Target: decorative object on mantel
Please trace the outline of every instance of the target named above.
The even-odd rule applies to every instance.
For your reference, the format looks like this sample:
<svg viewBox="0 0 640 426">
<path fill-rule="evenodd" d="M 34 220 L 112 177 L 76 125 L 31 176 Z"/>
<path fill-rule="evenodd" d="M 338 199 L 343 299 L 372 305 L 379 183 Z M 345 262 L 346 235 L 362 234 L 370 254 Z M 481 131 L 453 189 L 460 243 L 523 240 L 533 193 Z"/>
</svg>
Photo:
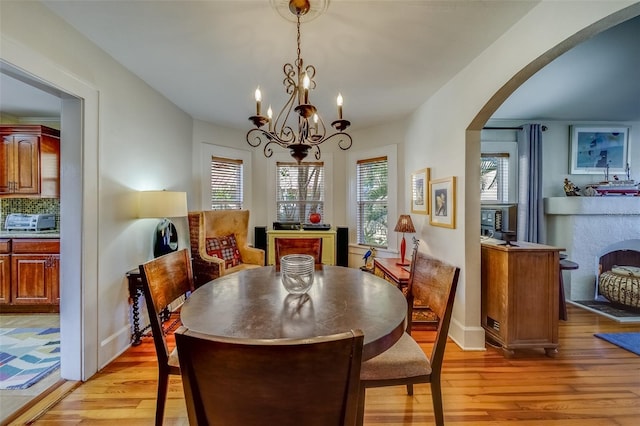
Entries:
<svg viewBox="0 0 640 426">
<path fill-rule="evenodd" d="M 629 179 L 625 180 L 621 180 L 614 174 L 614 180 L 601 182 L 596 185 L 594 189 L 597 191 L 599 195 L 630 195 L 634 196 L 640 195 L 640 185 L 633 180 Z"/>
<path fill-rule="evenodd" d="M 342 114 L 343 97 L 339 92 L 337 98 L 337 119 L 330 124 L 338 131 L 328 136 L 326 125 L 314 105 L 309 102 L 309 91 L 315 89 L 316 84 L 314 80 L 316 71 L 313 65 L 304 66 L 301 55 L 300 38 L 300 27 L 301 17 L 307 14 L 312 8 L 308 0 L 289 0 L 289 11 L 295 16 L 297 24 L 297 58 L 293 65 L 289 63 L 285 64 L 283 68 L 285 77 L 283 82 L 286 92 L 290 97 L 278 114 L 274 122 L 271 106 L 267 109 L 267 117 L 261 115 L 262 94 L 258 86 L 255 93 L 256 105 L 256 115 L 248 118 L 256 127 L 247 132 L 246 141 L 253 147 L 257 147 L 264 142 L 264 154 L 267 158 L 272 156 L 273 152 L 271 144 L 276 144 L 283 148 L 289 149 L 291 156 L 299 163 L 307 156 L 310 149 L 315 149 L 315 157 L 318 161 L 321 156 L 319 145 L 333 138 L 338 141 L 338 146 L 343 150 L 349 149 L 353 143 L 350 135 L 344 132 L 351 124 L 348 120 L 344 120 Z M 268 130 L 261 129 L 268 122 Z M 319 0 L 315 3 L 324 3 Z"/>
<path fill-rule="evenodd" d="M 564 180 L 564 191 L 567 196 L 579 196 L 580 194 L 579 195 L 580 188 L 579 188 L 566 178 Z"/>
<path fill-rule="evenodd" d="M 604 181 L 597 183 L 586 185 L 583 191 L 566 178 L 564 180 L 564 191 L 567 196 L 579 196 L 581 195 L 589 197 L 596 196 L 622 196 L 626 195 L 633 196 L 640 196 L 640 185 L 633 180 L 619 180 L 615 174 L 613 181 Z"/>
</svg>

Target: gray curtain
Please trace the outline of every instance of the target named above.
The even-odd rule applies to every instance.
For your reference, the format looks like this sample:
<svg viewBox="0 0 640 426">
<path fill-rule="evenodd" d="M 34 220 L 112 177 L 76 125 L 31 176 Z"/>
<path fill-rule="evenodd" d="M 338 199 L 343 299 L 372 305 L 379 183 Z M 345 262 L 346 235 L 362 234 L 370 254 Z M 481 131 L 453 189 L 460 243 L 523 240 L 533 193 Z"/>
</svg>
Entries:
<svg viewBox="0 0 640 426">
<path fill-rule="evenodd" d="M 517 235 L 519 240 L 537 243 L 545 243 L 544 215 L 542 193 L 542 132 L 540 124 L 524 124 L 518 134 L 519 179 L 518 204 L 518 218 Z"/>
</svg>

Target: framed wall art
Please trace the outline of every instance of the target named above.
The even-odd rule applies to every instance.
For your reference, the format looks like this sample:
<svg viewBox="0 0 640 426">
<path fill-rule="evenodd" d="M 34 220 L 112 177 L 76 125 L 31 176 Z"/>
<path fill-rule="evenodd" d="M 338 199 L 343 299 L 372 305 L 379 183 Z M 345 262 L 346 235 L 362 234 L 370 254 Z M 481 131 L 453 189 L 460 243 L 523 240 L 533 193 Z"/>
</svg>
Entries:
<svg viewBox="0 0 640 426">
<path fill-rule="evenodd" d="M 628 145 L 629 127 L 579 126 L 571 126 L 570 174 L 608 174 L 625 173 L 628 167 Z"/>
<path fill-rule="evenodd" d="M 411 174 L 411 211 L 412 213 L 429 215 L 429 206 L 430 206 L 428 193 L 428 185 L 430 178 L 430 168 L 425 168 Z"/>
<path fill-rule="evenodd" d="M 430 225 L 439 226 L 449 228 L 455 228 L 456 206 L 456 176 L 446 178 L 431 180 L 429 184 L 430 212 Z"/>
</svg>

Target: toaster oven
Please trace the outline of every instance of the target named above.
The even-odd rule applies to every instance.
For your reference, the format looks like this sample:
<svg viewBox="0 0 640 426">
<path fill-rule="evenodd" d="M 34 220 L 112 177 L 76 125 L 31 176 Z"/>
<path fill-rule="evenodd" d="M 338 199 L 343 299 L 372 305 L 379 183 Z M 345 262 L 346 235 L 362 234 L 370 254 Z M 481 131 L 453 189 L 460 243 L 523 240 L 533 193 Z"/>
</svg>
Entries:
<svg viewBox="0 0 640 426">
<path fill-rule="evenodd" d="M 15 230 L 40 231 L 40 230 L 55 229 L 56 227 L 56 214 L 27 214 L 13 213 L 6 216 L 5 227 L 6 231 Z"/>
</svg>

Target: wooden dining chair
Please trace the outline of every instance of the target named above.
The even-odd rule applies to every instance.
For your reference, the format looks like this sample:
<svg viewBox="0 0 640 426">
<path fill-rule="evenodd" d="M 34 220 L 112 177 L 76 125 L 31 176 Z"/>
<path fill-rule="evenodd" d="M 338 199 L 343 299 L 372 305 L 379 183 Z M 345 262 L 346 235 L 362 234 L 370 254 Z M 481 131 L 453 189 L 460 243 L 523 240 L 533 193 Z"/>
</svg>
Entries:
<svg viewBox="0 0 640 426">
<path fill-rule="evenodd" d="M 357 418 L 359 378 L 362 359 L 363 334 L 360 329 L 333 335 L 299 339 L 234 339 L 202 334 L 181 327 L 175 334 L 178 349 L 189 423 L 193 425 L 253 426 L 264 425 L 295 426 L 331 426 L 354 425 Z"/>
<path fill-rule="evenodd" d="M 163 326 L 163 321 L 170 310 L 170 305 L 180 304 L 180 300 L 194 290 L 191 260 L 187 248 L 161 256 L 139 266 L 142 279 L 142 284 L 158 361 L 158 383 L 155 425 L 162 425 L 168 387 L 169 375 L 180 375 L 180 370 L 178 355 L 175 347 L 171 352 L 168 347 Z"/>
<path fill-rule="evenodd" d="M 322 238 L 274 238 L 276 270 L 280 270 L 280 257 L 291 254 L 306 254 L 314 257 L 315 269 L 320 269 L 322 266 Z"/>
<path fill-rule="evenodd" d="M 358 426 L 363 424 L 366 388 L 401 385 L 406 385 L 408 394 L 413 396 L 413 384 L 430 382 L 435 422 L 439 426 L 444 424 L 441 388 L 441 370 L 460 269 L 417 251 L 417 245 L 413 253 L 407 292 L 408 312 L 407 329 L 399 341 L 384 353 L 362 363 L 358 418 Z M 411 320 L 414 299 L 420 300 L 422 305 L 430 308 L 438 317 L 436 336 L 430 357 L 428 357 L 411 335 Z"/>
</svg>

